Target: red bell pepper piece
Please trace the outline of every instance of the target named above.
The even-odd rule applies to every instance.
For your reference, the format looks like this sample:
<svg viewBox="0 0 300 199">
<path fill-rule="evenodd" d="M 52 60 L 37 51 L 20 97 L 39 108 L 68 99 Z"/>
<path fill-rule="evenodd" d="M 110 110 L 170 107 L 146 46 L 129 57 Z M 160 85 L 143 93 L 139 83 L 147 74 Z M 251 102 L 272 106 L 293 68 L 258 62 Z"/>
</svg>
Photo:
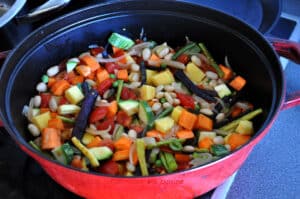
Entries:
<svg viewBox="0 0 300 199">
<path fill-rule="evenodd" d="M 49 106 L 49 102 L 51 98 L 51 94 L 47 93 L 41 93 L 40 95 L 41 99 L 41 103 L 40 108 L 48 108 Z"/>
<path fill-rule="evenodd" d="M 176 93 L 177 98 L 180 100 L 180 103 L 183 107 L 188 108 L 194 109 L 195 107 L 195 105 L 193 97 L 189 95 L 181 93 Z"/>
<path fill-rule="evenodd" d="M 119 168 L 118 164 L 114 161 L 110 160 L 106 162 L 101 165 L 99 169 L 99 172 L 107 174 L 115 175 L 119 174 Z"/>
<path fill-rule="evenodd" d="M 110 73 L 114 73 L 114 70 L 118 69 L 117 70 L 121 69 L 121 68 L 118 64 L 114 63 L 107 63 L 106 62 L 105 67 L 109 74 Z"/>
<path fill-rule="evenodd" d="M 96 122 L 100 120 L 104 119 L 108 112 L 108 107 L 98 107 L 92 111 L 89 118 L 89 122 L 92 123 Z"/>
<path fill-rule="evenodd" d="M 137 99 L 137 96 L 134 91 L 129 88 L 125 87 L 123 87 L 121 94 L 121 99 L 126 100 L 130 99 L 135 100 Z"/>
<path fill-rule="evenodd" d="M 130 125 L 132 121 L 132 117 L 128 116 L 126 112 L 122 111 L 120 111 L 117 113 L 117 117 L 116 119 L 117 123 L 118 123 L 124 126 L 125 127 L 130 127 Z"/>
<path fill-rule="evenodd" d="M 105 80 L 100 83 L 97 89 L 100 95 L 103 95 L 107 90 L 111 88 L 114 81 L 112 78 L 109 78 Z"/>
</svg>

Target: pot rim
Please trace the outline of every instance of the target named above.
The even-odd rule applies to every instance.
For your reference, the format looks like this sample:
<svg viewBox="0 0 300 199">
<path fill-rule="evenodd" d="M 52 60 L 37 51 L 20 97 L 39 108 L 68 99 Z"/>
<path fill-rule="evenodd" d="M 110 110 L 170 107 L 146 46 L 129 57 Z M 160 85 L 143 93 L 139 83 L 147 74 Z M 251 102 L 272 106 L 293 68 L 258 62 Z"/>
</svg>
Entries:
<svg viewBox="0 0 300 199">
<path fill-rule="evenodd" d="M 238 152 L 259 139 L 259 136 L 266 133 L 276 118 L 281 107 L 284 101 L 285 85 L 285 80 L 281 66 L 280 69 L 280 77 L 282 80 L 282 88 L 280 91 L 280 97 L 276 101 L 280 101 L 275 104 L 275 99 L 273 98 L 271 107 L 267 117 L 259 129 L 251 139 L 246 144 L 227 155 L 221 158 L 205 164 L 192 168 L 180 171 L 164 174 L 145 176 L 116 176 L 100 173 L 93 171 L 85 171 L 74 168 L 68 165 L 64 165 L 40 153 L 32 148 L 18 132 L 18 131 L 14 125 L 11 116 L 6 114 L 9 106 L 5 107 L 6 112 L 0 111 L 0 116 L 6 128 L 13 139 L 28 150 L 44 160 L 48 161 L 62 167 L 90 175 L 95 175 L 105 177 L 119 178 L 134 179 L 163 177 L 168 176 L 187 173 L 200 169 L 210 167 L 228 158 L 230 158 Z M 3 76 L 8 64 L 12 58 L 27 41 L 39 34 L 45 34 L 44 31 L 48 26 L 53 25 L 79 14 L 87 11 L 105 6 L 110 6 L 113 4 L 141 2 L 138 0 L 125 0 L 121 2 L 120 1 L 106 2 L 91 6 L 69 13 L 47 23 L 36 30 L 29 35 L 21 42 L 17 46 L 7 58 L 0 72 L 0 76 Z M 202 8 L 208 10 L 237 23 L 249 31 L 258 36 L 260 40 L 264 42 L 266 47 L 270 49 L 276 58 L 277 65 L 281 65 L 271 44 L 265 40 L 262 34 L 242 21 L 223 12 L 203 6 L 197 5 L 198 8 Z M 51 38 L 67 30 L 75 27 L 77 25 L 72 22 L 69 26 L 64 26 L 60 25 L 60 28 L 56 28 L 52 33 Z M 167 0 L 161 0 L 162 3 L 176 3 L 187 6 L 196 6 L 183 0 L 176 1 Z M 93 21 L 93 17 L 80 20 L 78 23 L 84 23 Z M 112 14 L 110 9 L 107 14 L 107 10 L 104 14 L 98 14 L 101 15 Z M 35 47 L 44 41 L 43 39 L 33 46 Z M 9 101 L 8 95 L 5 95 L 5 102 Z M 5 89 L 10 90 L 12 86 L 7 85 Z M 242 36 L 244 36 L 238 30 L 237 32 Z M 24 57 L 23 53 L 22 59 L 18 61 L 20 63 Z M 119 12 L 127 12 L 122 10 Z M 165 10 L 157 10 L 161 12 Z M 46 38 L 50 35 L 46 34 Z M 17 71 L 13 70 L 13 74 Z M 9 78 L 13 78 L 11 74 Z"/>
</svg>

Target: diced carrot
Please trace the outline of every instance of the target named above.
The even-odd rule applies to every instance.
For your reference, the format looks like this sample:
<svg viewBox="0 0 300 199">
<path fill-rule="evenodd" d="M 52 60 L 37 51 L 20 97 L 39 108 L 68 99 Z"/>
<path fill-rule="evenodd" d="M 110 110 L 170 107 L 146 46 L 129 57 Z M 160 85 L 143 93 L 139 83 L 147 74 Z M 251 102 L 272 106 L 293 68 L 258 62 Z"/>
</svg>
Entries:
<svg viewBox="0 0 300 199">
<path fill-rule="evenodd" d="M 151 130 L 146 133 L 146 137 L 153 137 L 157 139 L 158 140 L 160 140 L 163 136 L 164 135 L 160 132 L 156 130 Z"/>
<path fill-rule="evenodd" d="M 80 156 L 74 156 L 71 162 L 71 166 L 75 168 L 82 169 L 83 167 L 83 165 L 82 160 Z"/>
<path fill-rule="evenodd" d="M 53 118 L 49 120 L 48 123 L 48 127 L 51 128 L 55 128 L 61 130 L 65 129 L 64 128 L 64 125 L 61 119 L 59 118 Z"/>
<path fill-rule="evenodd" d="M 134 165 L 137 165 L 138 161 L 138 158 L 137 151 L 136 149 L 133 153 L 132 160 Z"/>
<path fill-rule="evenodd" d="M 48 82 L 48 84 L 47 84 L 50 89 L 52 86 L 56 81 L 57 80 L 53 77 L 49 77 Z"/>
<path fill-rule="evenodd" d="M 39 111 L 40 114 L 50 111 L 50 109 L 48 108 L 40 108 L 40 113 Z"/>
<path fill-rule="evenodd" d="M 210 148 L 214 143 L 212 139 L 208 137 L 206 137 L 202 139 L 198 142 L 198 147 L 201 148 L 210 149 Z"/>
<path fill-rule="evenodd" d="M 113 101 L 109 103 L 111 104 L 108 106 L 108 112 L 106 116 L 110 118 L 111 117 L 115 116 L 118 110 L 118 105 L 116 100 Z"/>
<path fill-rule="evenodd" d="M 175 158 L 176 162 L 182 163 L 185 162 L 189 162 L 190 160 L 190 156 L 187 154 L 175 153 Z"/>
<path fill-rule="evenodd" d="M 112 46 L 113 54 L 116 54 L 120 52 L 124 52 L 123 49 L 115 47 L 116 46 Z"/>
<path fill-rule="evenodd" d="M 87 148 L 97 147 L 101 146 L 101 142 L 102 140 L 99 136 L 95 136 L 91 141 L 88 145 L 87 143 Z"/>
<path fill-rule="evenodd" d="M 101 68 L 97 70 L 96 75 L 97 80 L 99 84 L 103 82 L 105 80 L 109 78 L 109 74 L 106 69 L 103 69 Z"/>
<path fill-rule="evenodd" d="M 220 64 L 219 66 L 221 70 L 222 70 L 224 75 L 223 75 L 222 79 L 226 80 L 230 80 L 232 77 L 233 73 L 231 69 L 227 67 Z"/>
<path fill-rule="evenodd" d="M 123 49 L 120 49 L 115 47 L 112 49 L 114 50 L 114 48 L 115 48 L 114 54 L 113 57 L 115 58 L 123 56 L 125 53 Z M 125 64 L 127 63 L 127 59 L 125 55 L 124 58 L 123 58 L 117 61 L 120 63 Z"/>
<path fill-rule="evenodd" d="M 85 77 L 89 76 L 92 72 L 90 67 L 89 67 L 85 65 L 80 65 L 76 67 L 76 71 L 81 75 Z"/>
<path fill-rule="evenodd" d="M 252 137 L 248 135 L 244 135 L 236 133 L 232 133 L 229 137 L 227 141 L 227 144 L 229 144 L 231 148 L 231 150 L 234 150 L 247 142 L 247 141 Z"/>
<path fill-rule="evenodd" d="M 191 113 L 188 111 L 187 110 L 183 110 L 180 115 L 179 119 L 178 124 L 186 129 L 191 130 L 193 129 L 194 125 L 197 120 L 197 116 L 195 114 Z"/>
<path fill-rule="evenodd" d="M 189 130 L 180 130 L 176 132 L 176 136 L 180 139 L 189 139 L 194 138 L 194 134 L 193 131 Z"/>
<path fill-rule="evenodd" d="M 198 117 L 197 122 L 195 126 L 198 129 L 202 130 L 211 131 L 213 127 L 213 120 L 206 116 L 202 114 L 199 114 Z"/>
<path fill-rule="evenodd" d="M 70 87 L 70 86 L 69 82 L 63 79 L 61 80 L 56 81 L 52 87 L 51 86 L 51 91 L 54 95 L 59 96 L 63 95 L 64 91 Z"/>
<path fill-rule="evenodd" d="M 80 58 L 81 62 L 82 62 L 86 65 L 91 68 L 91 72 L 93 72 L 100 68 L 100 64 L 98 62 L 95 57 L 89 55 L 85 55 L 81 57 Z"/>
<path fill-rule="evenodd" d="M 154 105 L 155 101 L 150 100 L 147 102 L 150 107 L 152 107 Z"/>
<path fill-rule="evenodd" d="M 122 150 L 116 151 L 113 155 L 112 159 L 113 161 L 117 161 L 128 160 L 129 158 L 129 149 L 125 149 L 127 150 Z"/>
<path fill-rule="evenodd" d="M 154 53 L 152 53 L 151 58 L 150 56 L 149 61 L 152 61 L 151 65 L 154 66 L 159 67 L 161 63 L 160 64 L 161 61 L 159 57 Z"/>
<path fill-rule="evenodd" d="M 124 80 L 124 81 L 128 81 L 128 73 L 127 69 L 120 69 L 122 70 L 118 70 L 117 75 L 117 79 Z"/>
<path fill-rule="evenodd" d="M 74 78 L 69 79 L 69 82 L 74 85 L 76 85 L 83 82 L 84 81 L 84 77 L 80 75 L 77 75 L 73 77 Z"/>
<path fill-rule="evenodd" d="M 96 74 L 96 72 L 93 72 L 89 74 L 86 78 L 91 80 L 95 80 Z"/>
<path fill-rule="evenodd" d="M 116 150 L 127 150 L 128 148 L 128 151 L 132 143 L 132 140 L 130 138 L 123 136 L 120 138 L 115 142 L 114 141 L 114 146 Z"/>
<path fill-rule="evenodd" d="M 60 134 L 61 134 L 60 130 L 53 128 L 44 128 L 41 134 L 41 148 L 44 150 L 55 149 L 53 148 L 59 147 L 62 143 L 61 144 Z"/>
<path fill-rule="evenodd" d="M 243 109 L 237 106 L 233 107 L 233 109 L 231 113 L 231 117 L 234 118 L 238 116 L 242 113 Z"/>
<path fill-rule="evenodd" d="M 236 76 L 229 84 L 231 87 L 238 91 L 239 91 L 245 86 L 246 82 L 246 80 L 240 76 Z"/>
</svg>

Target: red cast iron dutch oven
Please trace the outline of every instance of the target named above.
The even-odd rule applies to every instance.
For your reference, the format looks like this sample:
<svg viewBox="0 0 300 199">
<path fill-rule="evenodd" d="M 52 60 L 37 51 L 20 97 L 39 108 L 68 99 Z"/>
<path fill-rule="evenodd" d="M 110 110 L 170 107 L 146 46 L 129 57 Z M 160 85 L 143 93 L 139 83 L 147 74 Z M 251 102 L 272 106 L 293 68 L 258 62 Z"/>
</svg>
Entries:
<svg viewBox="0 0 300 199">
<path fill-rule="evenodd" d="M 264 137 L 269 130 L 280 109 L 299 103 L 299 98 L 295 97 L 293 102 L 285 103 L 285 83 L 282 70 L 276 54 L 269 42 L 259 33 L 242 22 L 225 14 L 203 7 L 176 1 L 118 1 L 84 9 L 60 18 L 40 28 L 19 44 L 6 60 L 0 75 L 0 96 L 1 118 L 5 127 L 20 148 L 36 160 L 54 180 L 69 190 L 81 196 L 88 198 L 192 198 L 208 191 L 219 185 L 240 167 L 256 144 Z M 106 36 L 112 31 L 121 31 L 124 27 L 134 38 L 138 36 L 142 26 L 150 39 L 161 42 L 165 41 L 174 46 L 182 42 L 187 34 L 191 40 L 204 42 L 209 48 L 217 61 L 222 62 L 226 54 L 234 70 L 248 80 L 243 96 L 264 110 L 263 114 L 254 120 L 256 133 L 249 143 L 223 158 L 199 167 L 175 173 L 156 176 L 142 177 L 115 177 L 93 172 L 80 171 L 58 163 L 39 153 L 28 145 L 29 134 L 26 128 L 27 121 L 21 113 L 23 107 L 36 92 L 34 88 L 49 66 L 56 64 L 65 58 L 75 56 L 86 49 L 89 44 L 96 43 L 104 44 Z"/>
</svg>

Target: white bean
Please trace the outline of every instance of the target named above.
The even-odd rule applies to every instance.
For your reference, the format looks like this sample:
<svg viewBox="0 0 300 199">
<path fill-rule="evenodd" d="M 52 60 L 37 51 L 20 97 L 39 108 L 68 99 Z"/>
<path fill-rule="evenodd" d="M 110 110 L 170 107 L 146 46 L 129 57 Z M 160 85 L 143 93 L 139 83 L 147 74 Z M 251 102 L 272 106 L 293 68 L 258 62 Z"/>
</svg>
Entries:
<svg viewBox="0 0 300 199">
<path fill-rule="evenodd" d="M 55 112 L 57 110 L 58 106 L 56 99 L 54 96 L 52 96 L 49 101 L 49 107 L 52 112 Z"/>
<path fill-rule="evenodd" d="M 213 114 L 212 110 L 211 110 L 207 108 L 202 108 L 201 107 L 200 112 L 206 115 L 210 115 L 208 116 L 212 115 L 213 115 Z"/>
<path fill-rule="evenodd" d="M 156 94 L 156 98 L 158 98 L 159 99 L 164 97 L 165 95 L 165 93 L 163 92 L 159 92 L 157 93 Z"/>
<path fill-rule="evenodd" d="M 37 126 L 31 123 L 32 124 L 28 124 L 28 129 L 33 136 L 36 137 L 40 135 L 40 131 Z"/>
<path fill-rule="evenodd" d="M 95 86 L 96 84 L 96 82 L 90 79 L 88 79 L 84 81 L 86 82 L 91 86 Z"/>
<path fill-rule="evenodd" d="M 166 100 L 172 105 L 174 102 L 173 98 L 171 96 L 167 91 L 165 94 L 165 96 Z"/>
<path fill-rule="evenodd" d="M 176 98 L 176 100 L 175 98 L 173 103 L 176 105 L 180 104 L 180 100 Z"/>
<path fill-rule="evenodd" d="M 134 63 L 132 64 L 131 65 L 131 70 L 135 72 L 138 72 L 140 70 L 140 66 L 138 64 Z"/>
<path fill-rule="evenodd" d="M 176 93 L 172 92 L 170 92 L 170 94 L 172 98 L 176 98 L 177 97 Z"/>
<path fill-rule="evenodd" d="M 59 71 L 59 66 L 54 66 L 50 67 L 47 71 L 47 75 L 50 77 L 52 77 L 56 75 Z"/>
<path fill-rule="evenodd" d="M 36 89 L 38 92 L 43 92 L 47 91 L 47 85 L 43 82 L 41 82 L 37 84 Z"/>
<path fill-rule="evenodd" d="M 174 91 L 175 87 L 174 89 L 174 86 L 170 85 L 165 85 L 167 86 L 164 86 L 165 91 L 170 92 Z"/>
<path fill-rule="evenodd" d="M 224 144 L 224 138 L 221 136 L 216 136 L 215 138 L 214 136 L 213 142 L 216 144 Z"/>
<path fill-rule="evenodd" d="M 214 80 L 218 79 L 218 75 L 215 73 L 211 71 L 207 71 L 206 74 L 207 77 Z"/>
<path fill-rule="evenodd" d="M 104 99 L 110 98 L 109 97 L 112 91 L 112 89 L 108 89 L 108 90 L 104 92 L 103 96 L 103 100 Z"/>
<path fill-rule="evenodd" d="M 165 102 L 164 104 L 163 102 L 163 108 L 168 108 L 172 106 L 169 102 Z"/>
<path fill-rule="evenodd" d="M 153 104 L 152 107 L 151 107 L 154 112 L 155 112 L 161 109 L 162 106 L 160 102 L 157 102 Z"/>
<path fill-rule="evenodd" d="M 195 147 L 191 145 L 187 145 L 183 147 L 183 151 L 186 152 L 191 153 L 195 151 Z"/>
<path fill-rule="evenodd" d="M 157 93 L 163 90 L 164 88 L 164 86 L 162 85 L 160 85 L 156 87 L 156 93 Z"/>
<path fill-rule="evenodd" d="M 143 48 L 142 54 L 143 60 L 146 61 L 151 57 L 151 50 L 149 48 L 145 48 L 144 50 Z"/>
<path fill-rule="evenodd" d="M 139 74 L 140 73 L 133 73 L 131 76 L 131 81 L 134 82 L 138 82 L 140 77 Z"/>
<path fill-rule="evenodd" d="M 201 108 L 209 108 L 209 103 L 205 102 L 201 102 L 200 105 L 201 103 Z"/>
<path fill-rule="evenodd" d="M 217 81 L 213 79 L 209 82 L 209 86 L 212 87 L 218 86 L 217 85 Z"/>
<path fill-rule="evenodd" d="M 195 55 L 192 55 L 191 58 L 191 60 L 195 65 L 200 66 L 201 66 L 201 62 L 200 58 Z"/>
<path fill-rule="evenodd" d="M 222 121 L 225 117 L 225 114 L 223 113 L 219 113 L 216 117 L 216 121 L 218 122 Z"/>
<path fill-rule="evenodd" d="M 34 107 L 38 108 L 39 106 L 40 108 L 41 102 L 41 96 L 40 95 L 36 95 L 33 99 L 33 103 Z"/>
<path fill-rule="evenodd" d="M 137 133 L 134 129 L 130 129 L 128 132 L 128 137 L 132 138 L 136 138 L 137 137 Z"/>
</svg>

